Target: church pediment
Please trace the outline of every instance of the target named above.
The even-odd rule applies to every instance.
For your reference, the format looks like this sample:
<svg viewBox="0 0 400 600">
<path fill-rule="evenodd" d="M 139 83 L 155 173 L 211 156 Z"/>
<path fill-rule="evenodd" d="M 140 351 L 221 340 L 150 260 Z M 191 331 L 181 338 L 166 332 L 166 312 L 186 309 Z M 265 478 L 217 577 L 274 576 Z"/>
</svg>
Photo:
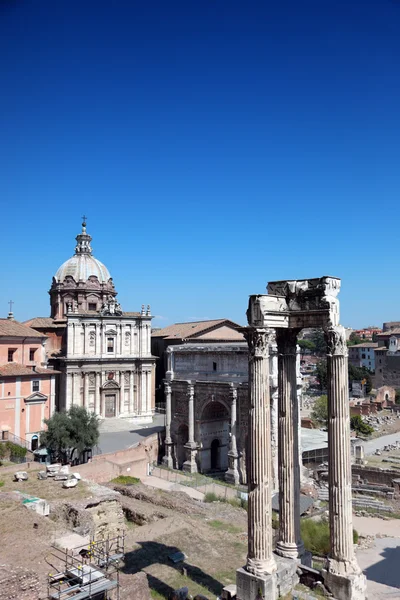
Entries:
<svg viewBox="0 0 400 600">
<path fill-rule="evenodd" d="M 117 334 L 116 330 L 112 329 L 108 330 L 106 330 L 106 335 L 117 335 Z"/>
<path fill-rule="evenodd" d="M 119 389 L 120 387 L 117 382 L 113 380 L 109 380 L 103 385 L 103 389 L 109 389 L 113 388 L 115 389 Z"/>
<path fill-rule="evenodd" d="M 48 398 L 47 396 L 39 392 L 34 392 L 34 393 L 24 399 L 24 403 L 29 403 L 46 402 Z"/>
</svg>

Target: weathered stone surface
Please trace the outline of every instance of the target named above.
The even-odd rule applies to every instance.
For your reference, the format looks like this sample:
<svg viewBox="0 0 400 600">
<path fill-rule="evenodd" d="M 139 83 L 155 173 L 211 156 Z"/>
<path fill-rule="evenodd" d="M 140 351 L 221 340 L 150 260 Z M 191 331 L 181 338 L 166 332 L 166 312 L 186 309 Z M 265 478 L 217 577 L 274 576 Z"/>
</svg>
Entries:
<svg viewBox="0 0 400 600">
<path fill-rule="evenodd" d="M 170 600 L 187 600 L 189 595 L 189 591 L 187 587 L 182 587 L 178 589 L 173 591 L 170 597 Z"/>
</svg>

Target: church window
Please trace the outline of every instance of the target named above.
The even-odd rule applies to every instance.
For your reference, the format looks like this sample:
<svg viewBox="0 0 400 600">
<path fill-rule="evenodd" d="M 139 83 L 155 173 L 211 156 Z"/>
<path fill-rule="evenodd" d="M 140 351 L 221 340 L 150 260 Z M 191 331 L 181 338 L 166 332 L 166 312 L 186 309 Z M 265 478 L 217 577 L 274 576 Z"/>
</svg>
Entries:
<svg viewBox="0 0 400 600">
<path fill-rule="evenodd" d="M 213 362 L 213 371 L 217 371 L 217 363 L 215 362 Z"/>
<path fill-rule="evenodd" d="M 114 352 L 114 339 L 113 337 L 109 337 L 108 339 L 107 337 L 107 352 L 112 353 L 110 352 Z"/>
<path fill-rule="evenodd" d="M 35 359 L 35 355 L 36 349 L 30 349 L 29 354 L 29 359 L 30 361 L 34 361 Z"/>
<path fill-rule="evenodd" d="M 89 308 L 88 306 L 89 311 L 96 311 L 97 309 L 97 304 L 95 303 L 89 303 Z"/>
<path fill-rule="evenodd" d="M 38 380 L 33 380 L 32 383 L 32 392 L 39 392 L 40 388 L 40 381 Z"/>
<path fill-rule="evenodd" d="M 16 350 L 15 348 L 9 348 L 8 351 L 8 362 L 13 362 L 13 357 Z"/>
</svg>

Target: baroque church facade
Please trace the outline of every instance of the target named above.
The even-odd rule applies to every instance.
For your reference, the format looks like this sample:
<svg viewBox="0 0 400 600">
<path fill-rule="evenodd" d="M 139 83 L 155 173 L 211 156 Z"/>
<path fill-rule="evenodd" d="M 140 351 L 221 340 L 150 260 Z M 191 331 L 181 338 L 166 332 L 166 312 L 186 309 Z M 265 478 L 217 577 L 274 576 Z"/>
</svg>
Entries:
<svg viewBox="0 0 400 600">
<path fill-rule="evenodd" d="M 92 237 L 87 233 L 85 220 L 81 232 L 76 238 L 75 254 L 60 266 L 53 278 L 50 292 L 51 318 L 35 318 L 25 323 L 48 337 L 47 356 L 49 364 L 61 373 L 59 378 L 57 410 L 67 410 L 73 405 L 83 406 L 103 418 L 118 417 L 132 418 L 139 422 L 150 422 L 154 411 L 155 358 L 151 354 L 151 318 L 150 308 L 143 305 L 140 312 L 123 312 L 119 303 L 113 281 L 107 267 L 93 256 L 91 245 Z"/>
</svg>

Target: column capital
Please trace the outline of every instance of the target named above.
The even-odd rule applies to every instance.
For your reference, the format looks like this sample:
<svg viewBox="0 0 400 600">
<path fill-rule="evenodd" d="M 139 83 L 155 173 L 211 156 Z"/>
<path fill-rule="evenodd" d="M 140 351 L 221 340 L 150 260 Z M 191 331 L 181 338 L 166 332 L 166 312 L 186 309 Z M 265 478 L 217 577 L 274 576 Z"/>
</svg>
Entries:
<svg viewBox="0 0 400 600">
<path fill-rule="evenodd" d="M 193 399 L 194 395 L 194 386 L 191 381 L 188 381 L 187 395 L 189 396 L 189 399 Z"/>
<path fill-rule="evenodd" d="M 327 345 L 327 355 L 332 356 L 341 356 L 348 357 L 348 351 L 344 327 L 339 325 L 340 326 L 334 326 L 324 329 L 324 332 Z"/>
<path fill-rule="evenodd" d="M 278 328 L 276 332 L 277 350 L 279 355 L 297 355 L 297 337 L 300 330 L 298 329 L 284 329 Z"/>
<path fill-rule="evenodd" d="M 274 338 L 274 331 L 269 328 L 264 328 L 246 327 L 242 331 L 247 341 L 249 349 L 249 359 L 252 360 L 262 358 L 267 358 L 269 353 L 269 345 Z"/>
<path fill-rule="evenodd" d="M 166 394 L 171 394 L 172 388 L 170 382 L 166 381 L 164 381 L 164 390 Z"/>
</svg>

